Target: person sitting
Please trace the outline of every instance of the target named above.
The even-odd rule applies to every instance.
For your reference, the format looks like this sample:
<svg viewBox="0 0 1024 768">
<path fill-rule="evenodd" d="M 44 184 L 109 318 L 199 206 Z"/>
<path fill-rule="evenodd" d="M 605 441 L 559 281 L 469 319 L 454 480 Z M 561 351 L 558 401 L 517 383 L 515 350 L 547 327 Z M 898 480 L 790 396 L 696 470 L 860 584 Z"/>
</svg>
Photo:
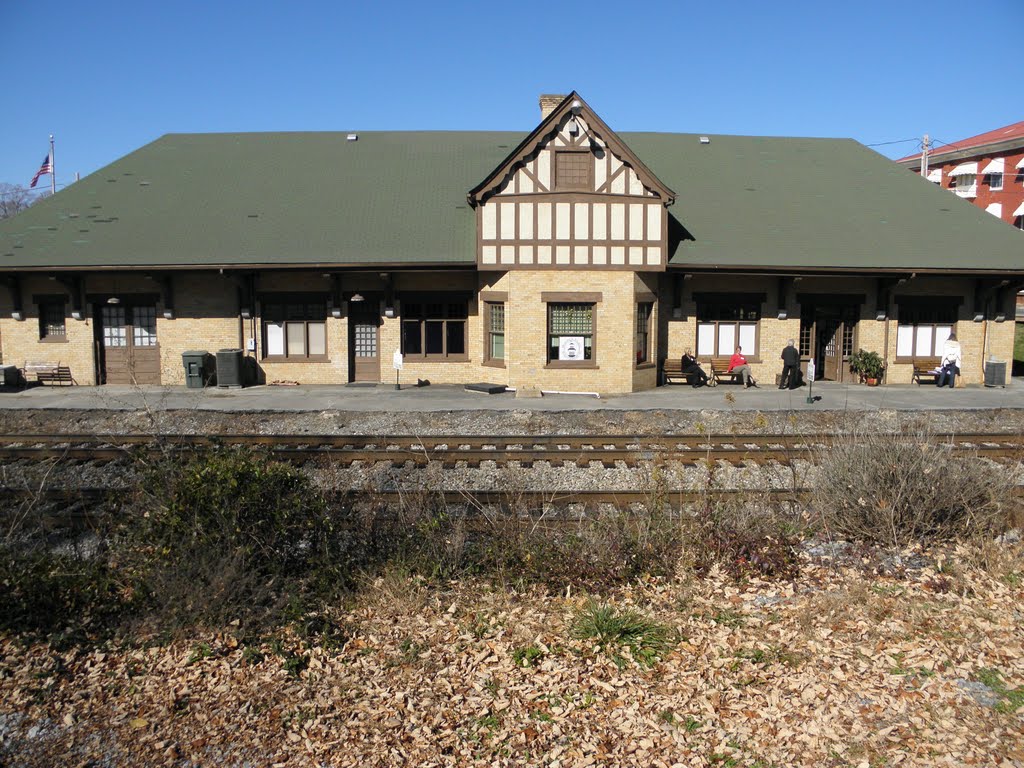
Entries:
<svg viewBox="0 0 1024 768">
<path fill-rule="evenodd" d="M 800 384 L 800 354 L 796 347 L 794 339 L 789 339 L 787 345 L 781 353 L 781 358 L 784 364 L 780 380 L 779 389 L 796 389 Z"/>
<path fill-rule="evenodd" d="M 757 383 L 752 376 L 750 367 L 742 353 L 742 347 L 737 345 L 735 353 L 731 357 L 727 373 L 738 374 L 743 378 L 744 388 L 757 387 Z"/>
<path fill-rule="evenodd" d="M 955 333 L 951 333 L 943 345 L 943 352 L 940 367 L 940 371 L 936 379 L 937 387 L 943 387 L 948 379 L 949 388 L 955 388 L 955 378 L 960 372 L 961 359 L 962 355 L 961 346 L 957 339 Z"/>
<path fill-rule="evenodd" d="M 681 358 L 681 373 L 687 377 L 687 382 L 695 388 L 708 385 L 708 377 L 691 353 L 688 348 Z"/>
</svg>

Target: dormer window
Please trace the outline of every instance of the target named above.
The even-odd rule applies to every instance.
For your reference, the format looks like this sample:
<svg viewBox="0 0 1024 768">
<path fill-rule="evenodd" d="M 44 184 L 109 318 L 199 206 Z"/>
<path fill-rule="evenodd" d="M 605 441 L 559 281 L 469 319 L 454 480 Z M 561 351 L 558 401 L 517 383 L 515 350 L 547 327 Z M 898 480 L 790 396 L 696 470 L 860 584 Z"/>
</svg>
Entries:
<svg viewBox="0 0 1024 768">
<path fill-rule="evenodd" d="M 591 177 L 593 163 L 590 152 L 586 150 L 557 150 L 556 158 L 555 191 L 589 191 L 593 189 Z"/>
</svg>

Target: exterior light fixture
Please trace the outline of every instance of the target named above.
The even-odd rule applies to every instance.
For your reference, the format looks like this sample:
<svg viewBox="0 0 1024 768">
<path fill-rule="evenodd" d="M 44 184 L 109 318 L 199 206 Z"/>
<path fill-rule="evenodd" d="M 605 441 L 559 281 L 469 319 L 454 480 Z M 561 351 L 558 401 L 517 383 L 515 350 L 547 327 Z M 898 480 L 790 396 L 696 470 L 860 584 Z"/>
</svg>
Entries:
<svg viewBox="0 0 1024 768">
<path fill-rule="evenodd" d="M 786 320 L 788 317 L 788 313 L 786 309 L 779 309 L 777 315 L 777 320 Z"/>
<path fill-rule="evenodd" d="M 250 307 L 241 307 L 240 312 L 240 316 L 244 319 L 251 319 L 252 315 L 252 311 Z"/>
<path fill-rule="evenodd" d="M 332 318 L 336 319 L 340 319 L 342 315 L 342 311 L 340 307 L 331 307 L 331 314 Z"/>
<path fill-rule="evenodd" d="M 72 310 L 71 315 L 72 319 L 79 321 L 83 319 L 83 312 L 80 310 Z"/>
<path fill-rule="evenodd" d="M 121 299 L 116 296 L 112 296 L 107 299 L 106 303 L 112 305 L 117 305 L 121 303 Z"/>
<path fill-rule="evenodd" d="M 165 320 L 170 320 L 174 319 L 174 310 L 170 308 L 165 308 L 162 313 Z"/>
<path fill-rule="evenodd" d="M 23 312 L 19 310 L 11 311 L 11 317 L 15 320 L 20 321 L 24 320 L 24 316 Z"/>
<path fill-rule="evenodd" d="M 978 311 L 974 313 L 973 318 L 973 322 L 980 322 L 984 321 L 985 317 L 983 312 Z"/>
<path fill-rule="evenodd" d="M 351 302 L 362 302 L 366 299 L 359 293 L 354 293 L 349 300 Z"/>
<path fill-rule="evenodd" d="M 384 310 L 384 316 L 388 318 L 394 318 L 396 314 L 395 308 L 392 306 L 387 306 Z"/>
<path fill-rule="evenodd" d="M 883 309 L 879 309 L 876 312 L 875 320 L 880 321 L 885 321 L 887 318 L 887 312 Z"/>
</svg>

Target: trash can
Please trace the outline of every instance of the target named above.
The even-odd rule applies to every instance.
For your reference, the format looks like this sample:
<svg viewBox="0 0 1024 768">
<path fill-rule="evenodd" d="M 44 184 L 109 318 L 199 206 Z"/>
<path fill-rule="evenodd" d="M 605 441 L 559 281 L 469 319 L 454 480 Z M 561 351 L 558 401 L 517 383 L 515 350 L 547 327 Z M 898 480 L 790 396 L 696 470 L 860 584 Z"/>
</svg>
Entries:
<svg viewBox="0 0 1024 768">
<path fill-rule="evenodd" d="M 210 377 L 208 372 L 209 366 L 208 362 L 210 356 L 208 352 L 204 351 L 187 351 L 182 354 L 186 383 L 187 388 L 203 388 L 207 384 Z"/>
<path fill-rule="evenodd" d="M 242 349 L 220 349 L 216 354 L 217 386 L 221 388 L 241 388 L 243 384 L 243 370 L 242 365 L 243 353 Z"/>
<path fill-rule="evenodd" d="M 985 364 L 985 373 L 984 382 L 986 387 L 1006 387 L 1006 361 L 987 360 Z"/>
</svg>

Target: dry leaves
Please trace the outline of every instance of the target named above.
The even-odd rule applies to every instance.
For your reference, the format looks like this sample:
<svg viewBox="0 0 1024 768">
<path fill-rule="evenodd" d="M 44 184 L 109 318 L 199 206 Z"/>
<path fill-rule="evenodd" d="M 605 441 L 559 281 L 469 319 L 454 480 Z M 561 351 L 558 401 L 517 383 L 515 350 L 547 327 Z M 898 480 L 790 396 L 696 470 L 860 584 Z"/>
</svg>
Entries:
<svg viewBox="0 0 1024 768">
<path fill-rule="evenodd" d="M 700 584 L 638 583 L 607 598 L 651 615 L 678 633 L 672 652 L 654 667 L 618 666 L 604 653 L 572 638 L 567 628 L 584 598 L 499 592 L 479 585 L 454 584 L 410 602 L 370 595 L 341 619 L 353 632 L 341 649 L 308 647 L 292 636 L 281 643 L 288 653 L 309 660 L 298 676 L 286 669 L 285 656 L 264 644 L 261 660 L 230 634 L 196 638 L 196 643 L 105 652 L 60 652 L 3 639 L 0 649 L 0 758 L 22 766 L 94 761 L 122 765 L 527 766 L 843 766 L 1024 765 L 1024 712 L 978 702 L 963 684 L 996 669 L 1010 690 L 1024 684 L 1023 590 L 970 568 L 957 575 L 958 590 L 934 591 L 937 574 L 928 568 L 897 580 L 807 564 L 796 582 L 737 584 L 717 573 Z"/>
</svg>

